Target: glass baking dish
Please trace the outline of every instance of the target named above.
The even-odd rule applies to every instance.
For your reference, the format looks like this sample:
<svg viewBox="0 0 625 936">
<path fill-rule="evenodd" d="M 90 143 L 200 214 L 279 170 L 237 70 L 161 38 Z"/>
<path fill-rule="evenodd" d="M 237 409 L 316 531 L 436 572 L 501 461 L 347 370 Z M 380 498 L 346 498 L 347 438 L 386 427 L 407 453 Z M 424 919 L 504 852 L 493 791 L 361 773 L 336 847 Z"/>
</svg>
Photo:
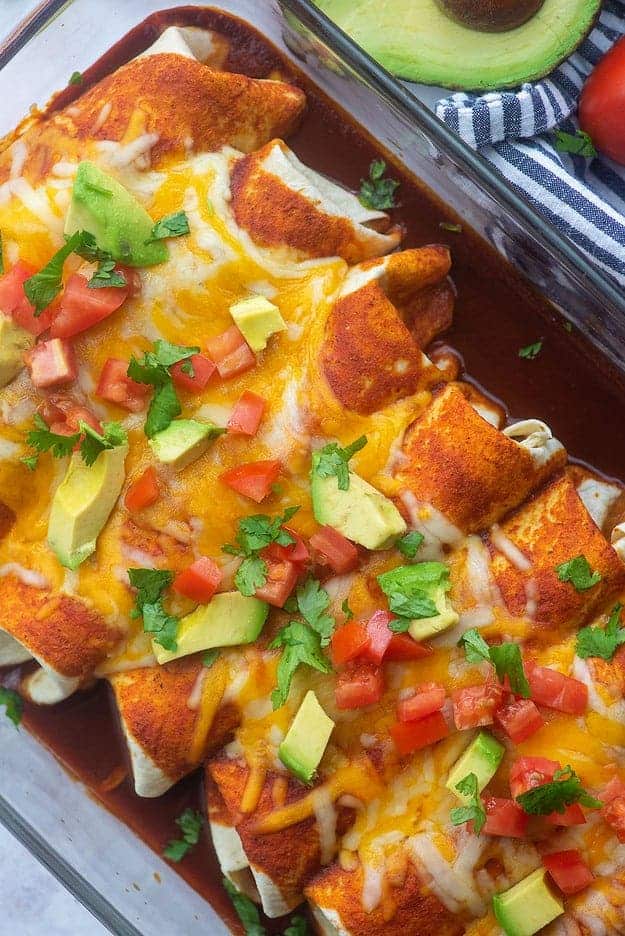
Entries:
<svg viewBox="0 0 625 936">
<path fill-rule="evenodd" d="M 401 162 L 466 223 L 474 228 L 554 305 L 554 314 L 565 316 L 621 373 L 625 368 L 625 299 L 616 286 L 504 184 L 486 163 L 433 116 L 418 99 L 368 57 L 306 0 L 222 0 L 217 6 L 252 23 L 299 69 L 355 118 L 385 149 L 391 158 Z M 69 778 L 50 753 L 24 731 L 16 732 L 8 719 L 0 719 L 0 820 L 115 934 L 218 934 L 228 931 L 211 907 L 133 833 L 92 799 L 79 783 Z M 35 103 L 43 105 L 74 71 L 82 71 L 146 16 L 167 6 L 179 8 L 182 16 L 186 5 L 159 0 L 126 0 L 103 11 L 100 0 L 49 0 L 0 47 L 1 135 L 10 131 Z"/>
</svg>

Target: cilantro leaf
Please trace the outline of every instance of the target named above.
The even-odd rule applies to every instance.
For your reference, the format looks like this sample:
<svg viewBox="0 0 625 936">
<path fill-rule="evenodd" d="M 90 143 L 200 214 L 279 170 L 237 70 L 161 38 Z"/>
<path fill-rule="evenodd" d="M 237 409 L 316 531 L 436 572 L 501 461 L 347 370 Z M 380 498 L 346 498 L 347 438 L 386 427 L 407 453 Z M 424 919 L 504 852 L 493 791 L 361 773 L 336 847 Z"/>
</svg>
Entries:
<svg viewBox="0 0 625 936">
<path fill-rule="evenodd" d="M 297 605 L 300 613 L 307 623 L 319 634 L 322 647 L 327 646 L 330 642 L 336 623 L 333 617 L 324 613 L 330 604 L 330 596 L 317 580 L 311 577 L 297 587 L 296 594 Z"/>
<path fill-rule="evenodd" d="M 369 178 L 361 180 L 359 199 L 362 205 L 367 208 L 377 210 L 386 210 L 395 207 L 394 194 L 400 183 L 395 180 L 383 177 L 387 167 L 383 160 L 373 160 L 369 168 Z"/>
<path fill-rule="evenodd" d="M 150 403 L 147 414 L 144 430 L 146 437 L 151 439 L 159 432 L 168 428 L 172 421 L 182 413 L 182 408 L 171 378 L 168 378 L 165 382 L 157 387 Z"/>
<path fill-rule="evenodd" d="M 240 519 L 236 539 L 236 545 L 227 544 L 222 547 L 223 551 L 236 555 L 250 556 L 274 542 L 282 546 L 290 546 L 296 541 L 283 526 L 300 510 L 300 506 L 288 507 L 282 516 L 271 517 L 266 515 L 251 515 Z"/>
<path fill-rule="evenodd" d="M 625 643 L 625 629 L 620 627 L 620 616 L 623 605 L 619 603 L 613 608 L 605 629 L 593 626 L 584 627 L 578 632 L 576 646 L 577 656 L 583 659 L 591 657 L 599 657 L 610 662 L 618 647 Z"/>
<path fill-rule="evenodd" d="M 506 642 L 499 645 L 489 646 L 476 629 L 472 628 L 463 634 L 459 642 L 464 648 L 467 661 L 471 663 L 489 662 L 494 666 L 498 679 L 502 684 L 508 676 L 511 692 L 526 698 L 531 698 L 531 690 L 524 672 L 520 647 L 516 643 Z"/>
<path fill-rule="evenodd" d="M 354 613 L 350 607 L 347 598 L 342 601 L 341 609 L 345 616 L 345 623 L 354 618 Z"/>
<path fill-rule="evenodd" d="M 143 615 L 144 631 L 155 634 L 154 640 L 168 650 L 173 651 L 177 648 L 176 639 L 179 620 L 167 614 L 162 604 L 162 594 L 172 583 L 174 576 L 170 570 L 132 568 L 127 570 L 131 586 L 137 588 L 136 605 L 130 614 L 131 618 L 137 618 Z"/>
<path fill-rule="evenodd" d="M 518 353 L 519 357 L 524 359 L 531 360 L 535 359 L 541 351 L 543 346 L 543 339 L 521 348 Z"/>
<path fill-rule="evenodd" d="M 451 824 L 458 825 L 472 821 L 475 833 L 479 835 L 486 821 L 486 812 L 479 794 L 478 781 L 476 774 L 470 773 L 455 786 L 458 791 L 468 798 L 466 805 L 452 809 L 450 814 Z"/>
<path fill-rule="evenodd" d="M 555 812 L 563 814 L 568 806 L 578 803 L 592 809 L 602 808 L 603 803 L 590 795 L 582 786 L 580 779 L 571 767 L 568 766 L 562 770 L 556 772 L 552 781 L 533 788 L 517 796 L 516 800 L 526 813 L 533 815 L 550 815 Z"/>
<path fill-rule="evenodd" d="M 592 571 L 588 561 L 584 555 L 580 555 L 559 565 L 555 569 L 560 580 L 564 582 L 570 582 L 577 592 L 585 591 L 591 588 L 602 580 L 602 575 L 596 571 Z"/>
<path fill-rule="evenodd" d="M 54 458 L 61 458 L 69 456 L 81 438 L 81 434 L 77 433 L 69 436 L 57 434 L 52 432 L 39 413 L 35 413 L 33 419 L 36 428 L 28 433 L 26 437 L 26 444 L 40 453 L 51 451 Z"/>
<path fill-rule="evenodd" d="M 216 648 L 206 651 L 202 658 L 202 665 L 207 668 L 210 668 L 216 661 L 220 654 L 220 650 L 217 648 Z"/>
<path fill-rule="evenodd" d="M 444 222 L 439 222 L 439 228 L 446 231 L 454 233 L 462 233 L 463 229 L 462 225 L 458 223 Z"/>
<path fill-rule="evenodd" d="M 396 547 L 403 556 L 407 558 L 415 558 L 418 551 L 424 540 L 424 536 L 419 532 L 413 531 L 396 541 Z"/>
<path fill-rule="evenodd" d="M 285 930 L 283 936 L 307 936 L 309 931 L 306 919 L 300 915 L 296 915 L 291 918 L 289 925 Z"/>
<path fill-rule="evenodd" d="M 198 346 L 179 346 L 164 340 L 157 340 L 153 346 L 153 350 L 145 353 L 141 362 L 132 356 L 126 373 L 132 380 L 154 386 L 155 392 L 150 404 L 144 428 L 145 435 L 150 438 L 167 428 L 175 418 L 181 414 L 182 410 L 169 370 L 173 364 L 186 360 L 201 351 Z"/>
<path fill-rule="evenodd" d="M 469 663 L 491 662 L 490 649 L 488 645 L 476 628 L 472 628 L 464 633 L 460 639 L 459 644 L 464 647 L 466 658 Z"/>
<path fill-rule="evenodd" d="M 268 572 L 268 567 L 266 562 L 259 556 L 249 556 L 244 558 L 234 577 L 234 583 L 241 594 L 248 597 L 253 596 L 257 588 L 261 588 L 266 584 Z"/>
<path fill-rule="evenodd" d="M 596 157 L 597 153 L 589 134 L 579 129 L 575 134 L 570 134 L 564 131 L 556 129 L 555 134 L 555 149 L 560 152 L 573 154 L 589 158 Z"/>
<path fill-rule="evenodd" d="M 30 456 L 24 456 L 20 458 L 20 461 L 26 466 L 29 471 L 35 471 L 38 464 L 39 455 L 32 455 Z"/>
<path fill-rule="evenodd" d="M 190 230 L 187 214 L 183 211 L 179 211 L 165 216 L 155 223 L 148 243 L 158 240 L 171 237 L 176 237 L 188 234 Z"/>
<path fill-rule="evenodd" d="M 83 231 L 81 241 L 76 247 L 74 252 L 84 259 L 92 262 L 99 261 L 112 260 L 111 254 L 98 247 L 95 237 L 89 232 Z M 110 195 L 109 190 L 97 189 L 98 191 Z"/>
<path fill-rule="evenodd" d="M 111 449 L 126 444 L 127 440 L 127 434 L 121 425 L 116 422 L 102 423 L 103 434 L 98 433 L 93 427 L 86 423 L 81 421 L 79 425 L 81 431 L 84 435 L 80 446 L 80 450 L 83 460 L 87 466 L 92 466 L 102 451 Z"/>
<path fill-rule="evenodd" d="M 410 618 L 398 617 L 392 619 L 388 624 L 389 629 L 394 633 L 406 633 L 409 629 L 412 622 Z"/>
<path fill-rule="evenodd" d="M 5 706 L 5 714 L 13 723 L 18 728 L 22 717 L 23 709 L 23 699 L 18 693 L 11 689 L 0 686 L 0 706 Z"/>
<path fill-rule="evenodd" d="M 68 239 L 66 243 L 50 260 L 42 269 L 24 282 L 24 291 L 29 301 L 35 308 L 34 315 L 37 318 L 62 290 L 62 277 L 65 260 L 83 243 L 83 232 L 77 231 Z"/>
<path fill-rule="evenodd" d="M 402 566 L 377 576 L 378 582 L 387 598 L 389 608 L 400 620 L 392 622 L 389 627 L 397 633 L 407 630 L 411 620 L 434 617 L 440 613 L 437 602 L 450 586 L 448 579 L 449 571 L 445 564 L 438 562 L 423 562 L 410 565 Z"/>
<path fill-rule="evenodd" d="M 171 861 L 178 862 L 183 859 L 194 846 L 198 843 L 203 824 L 203 819 L 201 814 L 197 811 L 187 808 L 175 821 L 181 830 L 182 834 L 181 838 L 171 840 L 167 845 L 163 851 L 163 855 Z"/>
<path fill-rule="evenodd" d="M 246 936 L 266 936 L 266 929 L 261 923 L 259 910 L 255 903 L 248 897 L 237 889 L 227 878 L 223 878 L 223 885 L 243 926 Z"/>
<path fill-rule="evenodd" d="M 270 650 L 284 647 L 277 671 L 278 684 L 271 697 L 274 710 L 284 705 L 288 697 L 293 676 L 300 665 L 307 665 L 323 673 L 328 673 L 332 671 L 332 667 L 322 651 L 320 636 L 311 628 L 302 621 L 290 621 L 287 626 L 281 629 L 269 646 Z"/>
<path fill-rule="evenodd" d="M 69 85 L 74 85 L 81 84 L 83 80 L 82 73 L 78 71 L 74 71 L 71 75 L 68 82 Z"/>
<path fill-rule="evenodd" d="M 121 271 L 116 269 L 116 261 L 112 259 L 104 259 L 100 261 L 97 271 L 91 278 L 88 283 L 88 287 L 93 289 L 107 287 L 124 287 L 128 284 L 124 275 Z"/>
<path fill-rule="evenodd" d="M 153 603 L 145 603 L 142 608 L 143 624 L 144 631 L 154 635 L 154 641 L 167 650 L 174 652 L 177 648 L 177 637 L 179 620 L 166 612 L 161 599 Z"/>
<path fill-rule="evenodd" d="M 353 455 L 364 447 L 367 443 L 367 436 L 362 436 L 344 448 L 335 443 L 331 443 L 313 453 L 312 473 L 321 478 L 336 476 L 339 490 L 345 491 L 349 489 L 349 462 Z"/>
</svg>

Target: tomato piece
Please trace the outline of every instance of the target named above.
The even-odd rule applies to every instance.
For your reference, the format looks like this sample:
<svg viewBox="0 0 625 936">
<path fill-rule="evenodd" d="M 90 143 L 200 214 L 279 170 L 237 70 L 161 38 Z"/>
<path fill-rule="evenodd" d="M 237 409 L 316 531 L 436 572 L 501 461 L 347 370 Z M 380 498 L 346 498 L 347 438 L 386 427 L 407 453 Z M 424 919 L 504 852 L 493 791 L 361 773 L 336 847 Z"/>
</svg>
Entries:
<svg viewBox="0 0 625 936">
<path fill-rule="evenodd" d="M 76 433 L 79 429 L 80 423 L 84 422 L 98 432 L 102 433 L 102 426 L 95 416 L 85 407 L 75 402 L 71 397 L 55 394 L 51 394 L 41 405 L 41 415 L 52 431 L 58 434 L 71 435 Z"/>
<path fill-rule="evenodd" d="M 445 687 L 435 682 L 429 682 L 418 686 L 416 692 L 413 696 L 400 700 L 397 705 L 397 717 L 400 722 L 408 722 L 417 720 L 440 710 L 445 702 L 446 694 Z"/>
<path fill-rule="evenodd" d="M 529 817 L 517 803 L 511 799 L 495 797 L 487 797 L 484 801 L 487 818 L 483 831 L 490 835 L 520 838 L 525 835 L 529 821 Z"/>
<path fill-rule="evenodd" d="M 454 721 L 458 730 L 462 730 L 492 724 L 494 719 L 495 710 L 500 706 L 503 696 L 503 688 L 494 682 L 487 682 L 481 685 L 472 686 L 452 691 L 452 697 Z"/>
<path fill-rule="evenodd" d="M 605 822 L 612 827 L 616 834 L 619 842 L 625 843 L 625 785 L 619 778 L 613 778 L 606 787 L 601 798 L 605 804 L 601 811 L 602 816 Z"/>
<path fill-rule="evenodd" d="M 621 39 L 604 56 L 591 73 L 584 86 L 579 100 L 579 117 L 581 129 L 590 135 L 596 148 L 620 164 L 625 164 L 625 128 L 620 117 L 625 106 L 625 42 Z"/>
<path fill-rule="evenodd" d="M 570 895 L 580 892 L 590 885 L 594 879 L 594 875 L 577 849 L 573 849 L 542 855 L 542 862 L 556 884 L 565 894 Z"/>
<path fill-rule="evenodd" d="M 525 663 L 525 673 L 531 689 L 532 699 L 537 704 L 573 715 L 580 715 L 586 712 L 588 700 L 588 690 L 586 685 L 579 680 L 566 676 L 551 668 L 538 666 L 531 663 Z"/>
<path fill-rule="evenodd" d="M 389 623 L 394 619 L 392 614 L 386 611 L 378 610 L 371 617 L 367 623 L 366 628 L 368 638 L 368 642 L 362 653 L 363 658 L 378 665 L 382 663 L 391 641 L 393 634 L 389 627 Z"/>
<path fill-rule="evenodd" d="M 352 620 L 335 629 L 331 642 L 331 654 L 334 665 L 338 666 L 353 660 L 362 654 L 366 648 L 369 640 L 365 626 L 358 621 Z"/>
<path fill-rule="evenodd" d="M 321 527 L 310 537 L 309 544 L 321 557 L 324 563 L 330 566 L 332 570 L 338 574 L 342 574 L 355 569 L 358 564 L 358 552 L 356 547 L 339 532 L 332 527 L 327 525 Z"/>
<path fill-rule="evenodd" d="M 245 391 L 238 400 L 227 423 L 227 429 L 230 434 L 239 434 L 253 437 L 258 430 L 266 408 L 266 399 L 250 391 Z"/>
<path fill-rule="evenodd" d="M 398 722 L 392 725 L 389 730 L 398 753 L 403 756 L 438 742 L 449 735 L 449 729 L 441 711 L 437 711 L 417 721 L 403 722 Z"/>
<path fill-rule="evenodd" d="M 207 385 L 216 368 L 215 363 L 203 354 L 196 354 L 191 356 L 188 360 L 178 362 L 171 367 L 170 371 L 173 381 L 177 386 L 190 392 L 201 392 Z M 185 366 L 188 366 L 190 362 L 193 369 L 193 377 L 189 374 L 185 373 Z"/>
<path fill-rule="evenodd" d="M 129 291 L 127 287 L 114 287 L 90 288 L 87 278 L 76 272 L 69 278 L 61 298 L 60 306 L 54 317 L 50 330 L 51 337 L 68 338 L 84 331 L 108 317 L 122 305 L 128 296 Z"/>
<path fill-rule="evenodd" d="M 23 356 L 29 370 L 32 382 L 36 387 L 43 388 L 72 382 L 77 377 L 77 364 L 71 344 L 65 340 L 56 338 L 39 343 Z"/>
<path fill-rule="evenodd" d="M 515 799 L 522 793 L 551 781 L 556 772 L 560 767 L 558 762 L 546 758 L 529 756 L 518 758 L 511 766 L 509 783 L 512 795 Z"/>
<path fill-rule="evenodd" d="M 293 563 L 286 561 L 278 562 L 271 560 L 266 560 L 268 568 L 267 579 L 266 583 L 255 591 L 256 597 L 276 607 L 283 607 L 296 584 L 299 574 L 299 567 Z"/>
<path fill-rule="evenodd" d="M 155 468 L 151 466 L 144 471 L 140 477 L 129 486 L 124 501 L 125 505 L 128 510 L 133 512 L 141 510 L 155 503 L 159 496 L 159 487 L 157 475 Z"/>
<path fill-rule="evenodd" d="M 392 634 L 392 636 L 384 657 L 384 662 L 396 662 L 420 659 L 431 655 L 432 649 L 426 645 L 418 643 L 411 637 L 407 634 Z"/>
<path fill-rule="evenodd" d="M 255 366 L 256 358 L 237 326 L 232 326 L 224 332 L 208 340 L 207 345 L 208 354 L 216 366 L 220 377 L 226 379 L 244 372 Z"/>
<path fill-rule="evenodd" d="M 298 534 L 288 527 L 283 527 L 289 534 L 294 539 L 294 543 L 284 546 L 276 543 L 272 543 L 261 552 L 262 558 L 268 558 L 280 561 L 287 561 L 302 564 L 308 561 L 310 554 L 305 542 Z"/>
<path fill-rule="evenodd" d="M 104 364 L 96 390 L 96 395 L 103 399 L 117 404 L 133 412 L 138 412 L 144 409 L 151 387 L 137 382 L 127 376 L 128 362 L 114 358 L 109 358 Z"/>
<path fill-rule="evenodd" d="M 264 460 L 242 464 L 221 474 L 220 479 L 238 493 L 259 503 L 271 492 L 271 488 L 279 476 L 282 466 L 279 460 Z"/>
<path fill-rule="evenodd" d="M 537 707 L 531 699 L 511 699 L 509 702 L 495 712 L 495 719 L 503 728 L 513 742 L 518 744 L 530 737 L 544 725 L 544 721 Z"/>
<path fill-rule="evenodd" d="M 214 595 L 222 580 L 222 572 L 220 568 L 211 558 L 202 556 L 177 575 L 172 586 L 176 592 L 200 604 L 208 603 Z"/>
<path fill-rule="evenodd" d="M 384 680 L 381 668 L 364 663 L 352 665 L 352 666 L 339 674 L 335 686 L 335 696 L 337 707 L 342 710 L 355 709 L 379 702 L 384 692 Z"/>
<path fill-rule="evenodd" d="M 546 822 L 550 825 L 562 827 L 566 827 L 580 825 L 586 823 L 586 818 L 584 813 L 579 804 L 573 804 L 565 808 L 563 813 L 555 812 L 545 817 Z"/>
<path fill-rule="evenodd" d="M 51 308 L 44 309 L 42 313 L 36 317 L 34 308 L 28 300 L 24 291 L 24 282 L 36 273 L 36 269 L 19 260 L 9 272 L 0 277 L 0 311 L 12 317 L 16 324 L 38 337 L 49 328 L 54 314 Z"/>
<path fill-rule="evenodd" d="M 605 804 L 620 796 L 625 796 L 625 782 L 620 777 L 614 776 L 606 785 L 601 795 L 600 800 L 601 798 Z"/>
</svg>

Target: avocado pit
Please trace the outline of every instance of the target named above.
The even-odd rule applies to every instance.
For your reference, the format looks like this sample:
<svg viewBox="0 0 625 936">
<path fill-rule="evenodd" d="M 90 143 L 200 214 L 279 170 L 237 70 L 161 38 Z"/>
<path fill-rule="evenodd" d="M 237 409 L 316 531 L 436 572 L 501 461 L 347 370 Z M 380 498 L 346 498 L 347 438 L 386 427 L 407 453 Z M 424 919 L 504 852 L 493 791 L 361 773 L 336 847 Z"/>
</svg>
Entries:
<svg viewBox="0 0 625 936">
<path fill-rule="evenodd" d="M 484 32 L 503 32 L 517 28 L 529 20 L 541 9 L 546 0 L 436 0 L 445 13 L 466 27 Z"/>
</svg>

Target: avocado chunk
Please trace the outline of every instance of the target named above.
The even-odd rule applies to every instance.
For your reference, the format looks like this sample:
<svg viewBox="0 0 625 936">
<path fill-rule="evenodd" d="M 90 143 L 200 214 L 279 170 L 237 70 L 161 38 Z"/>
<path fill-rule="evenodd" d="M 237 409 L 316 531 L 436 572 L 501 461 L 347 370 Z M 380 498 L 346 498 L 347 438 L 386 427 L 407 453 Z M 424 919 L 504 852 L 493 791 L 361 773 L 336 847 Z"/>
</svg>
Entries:
<svg viewBox="0 0 625 936">
<path fill-rule="evenodd" d="M 153 640 L 153 652 L 160 665 L 187 655 L 209 649 L 253 643 L 260 634 L 268 615 L 268 604 L 254 597 L 246 597 L 237 591 L 216 594 L 208 604 L 201 605 L 180 620 L 176 641 L 178 649 L 169 652 Z"/>
<path fill-rule="evenodd" d="M 370 484 L 353 471 L 349 470 L 349 486 L 347 490 L 340 490 L 337 476 L 320 477 L 316 470 L 320 457 L 318 453 L 313 453 L 311 477 L 311 491 L 314 516 L 320 524 L 332 526 L 350 540 L 372 550 L 388 548 L 396 538 L 406 532 L 406 523 L 393 503 Z"/>
<path fill-rule="evenodd" d="M 53 497 L 48 527 L 48 543 L 63 566 L 74 570 L 95 551 L 97 538 L 104 526 L 119 496 L 125 477 L 124 465 L 129 445 L 125 444 L 101 452 L 92 466 L 86 466 L 79 452 L 73 454 L 65 476 Z"/>
<path fill-rule="evenodd" d="M 258 352 L 266 348 L 269 337 L 278 332 L 284 331 L 287 327 L 277 306 L 261 296 L 255 296 L 235 303 L 230 308 L 231 316 L 248 344 L 254 352 Z"/>
<path fill-rule="evenodd" d="M 0 387 L 6 386 L 24 368 L 23 354 L 34 345 L 34 336 L 26 330 L 17 325 L 9 316 L 0 313 Z"/>
<path fill-rule="evenodd" d="M 312 779 L 320 762 L 334 728 L 334 723 L 321 706 L 314 692 L 308 691 L 285 737 L 278 750 L 278 755 L 283 764 L 302 782 L 309 783 Z"/>
<path fill-rule="evenodd" d="M 478 792 L 482 791 L 494 776 L 504 756 L 505 748 L 493 736 L 486 732 L 480 732 L 469 745 L 450 771 L 446 784 L 447 789 L 463 802 L 468 798 L 457 789 L 457 784 L 472 772 L 477 778 L 478 784 Z"/>
<path fill-rule="evenodd" d="M 191 419 L 180 419 L 174 421 L 164 430 L 156 434 L 149 442 L 155 457 L 162 463 L 167 464 L 176 469 L 182 469 L 200 457 L 207 449 L 211 440 L 222 434 L 225 430 L 209 422 L 202 422 Z"/>
<path fill-rule="evenodd" d="M 151 241 L 154 221 L 136 198 L 114 178 L 89 161 L 84 161 L 79 164 L 73 187 L 72 198 L 65 225 L 65 234 L 69 236 L 78 231 L 85 231 L 93 235 L 100 249 L 108 253 L 117 261 L 133 267 L 145 267 L 165 262 L 169 256 L 168 248 L 162 240 Z"/>
<path fill-rule="evenodd" d="M 493 908 L 495 917 L 507 936 L 532 936 L 559 916 L 564 912 L 563 902 L 554 894 L 547 882 L 547 872 L 545 868 L 539 868 L 507 891 L 493 896 Z"/>
<path fill-rule="evenodd" d="M 436 635 L 453 626 L 458 622 L 459 616 L 452 605 L 447 594 L 450 587 L 448 566 L 439 562 L 422 562 L 411 565 L 401 566 L 379 576 L 378 580 L 382 589 L 389 599 L 390 610 L 400 614 L 405 614 L 398 598 L 407 600 L 405 616 L 409 614 L 410 605 L 425 599 L 434 606 L 436 613 L 426 617 L 427 607 L 422 611 L 422 616 L 413 618 L 408 631 L 415 641 L 420 641 Z"/>
<path fill-rule="evenodd" d="M 601 6 L 601 0 L 547 0 L 533 16 L 517 28 L 502 32 L 477 31 L 459 23 L 445 12 L 436 0 L 388 0 L 380 5 L 366 0 L 316 0 L 317 5 L 375 59 L 396 76 L 413 81 L 459 89 L 482 91 L 512 87 L 543 77 L 574 52 L 592 28 Z M 464 6 L 471 9 L 480 5 L 473 0 L 465 0 Z"/>
</svg>

